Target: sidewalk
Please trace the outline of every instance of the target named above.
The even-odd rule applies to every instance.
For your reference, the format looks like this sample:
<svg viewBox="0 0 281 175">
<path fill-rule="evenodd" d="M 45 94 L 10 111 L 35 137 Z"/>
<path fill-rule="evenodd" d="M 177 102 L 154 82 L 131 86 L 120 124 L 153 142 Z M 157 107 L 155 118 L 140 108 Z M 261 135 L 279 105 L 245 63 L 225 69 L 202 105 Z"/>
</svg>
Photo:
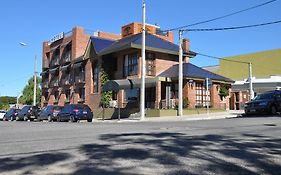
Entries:
<svg viewBox="0 0 281 175">
<path fill-rule="evenodd" d="M 93 122 L 158 122 L 177 121 L 185 121 L 204 120 L 222 119 L 227 118 L 233 118 L 241 116 L 244 112 L 243 110 L 228 110 L 230 111 L 219 112 L 215 112 L 207 114 L 199 114 L 185 115 L 181 117 L 175 116 L 154 117 L 147 117 L 143 120 L 139 120 L 141 119 L 139 117 L 122 119 L 118 120 L 119 119 L 109 120 L 103 120 L 105 121 L 100 120 L 96 120 Z"/>
</svg>

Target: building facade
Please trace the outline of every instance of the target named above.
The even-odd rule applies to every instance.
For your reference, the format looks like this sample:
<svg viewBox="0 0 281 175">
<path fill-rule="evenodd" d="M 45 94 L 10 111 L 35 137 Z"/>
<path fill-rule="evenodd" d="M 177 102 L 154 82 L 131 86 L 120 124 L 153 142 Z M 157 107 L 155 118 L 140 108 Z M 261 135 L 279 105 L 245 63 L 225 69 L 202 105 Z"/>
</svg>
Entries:
<svg viewBox="0 0 281 175">
<path fill-rule="evenodd" d="M 116 35 L 108 33 L 102 32 L 97 33 L 91 36 L 84 33 L 83 28 L 74 28 L 71 35 L 58 38 L 50 43 L 46 42 L 43 43 L 42 99 L 42 106 L 53 104 L 63 105 L 66 103 L 85 103 L 93 110 L 101 107 L 101 98 L 102 94 L 105 90 L 112 91 L 112 98 L 113 106 L 130 109 L 139 107 L 140 93 L 141 63 L 141 31 L 142 25 L 139 23 L 132 23 L 121 27 L 121 35 Z M 178 70 L 178 45 L 174 44 L 174 36 L 172 32 L 163 33 L 158 26 L 150 25 L 146 25 L 146 99 L 145 104 L 148 109 L 176 108 L 178 95 L 178 75 L 176 70 Z M 221 85 L 230 87 L 232 80 L 202 69 L 189 63 L 189 58 L 195 56 L 195 53 L 189 50 L 189 42 L 186 38 L 183 45 L 184 57 L 184 79 L 183 96 L 188 102 L 190 108 L 212 106 L 210 107 L 227 109 L 229 103 L 227 102 L 228 98 L 221 99 L 219 93 Z M 203 83 L 207 77 L 213 81 L 207 93 Z M 104 75 L 108 76 L 110 81 L 105 84 L 101 81 Z"/>
</svg>

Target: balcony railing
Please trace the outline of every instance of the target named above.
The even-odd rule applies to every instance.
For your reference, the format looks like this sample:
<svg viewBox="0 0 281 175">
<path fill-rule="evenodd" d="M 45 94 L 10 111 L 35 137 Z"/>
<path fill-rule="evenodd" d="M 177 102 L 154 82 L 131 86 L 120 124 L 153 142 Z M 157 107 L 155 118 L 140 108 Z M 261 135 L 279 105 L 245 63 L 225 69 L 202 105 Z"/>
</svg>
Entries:
<svg viewBox="0 0 281 175">
<path fill-rule="evenodd" d="M 75 83 L 85 83 L 85 74 L 81 74 L 77 76 L 75 76 Z"/>
</svg>

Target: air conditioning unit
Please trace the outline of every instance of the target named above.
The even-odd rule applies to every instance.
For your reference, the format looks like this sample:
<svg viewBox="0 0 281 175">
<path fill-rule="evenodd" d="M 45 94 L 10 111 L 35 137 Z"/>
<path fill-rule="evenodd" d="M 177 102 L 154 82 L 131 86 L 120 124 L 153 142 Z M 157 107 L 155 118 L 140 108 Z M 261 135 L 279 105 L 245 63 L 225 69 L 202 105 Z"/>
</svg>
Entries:
<svg viewBox="0 0 281 175">
<path fill-rule="evenodd" d="M 117 108 L 117 100 L 111 100 L 109 103 L 109 107 L 113 108 Z"/>
</svg>

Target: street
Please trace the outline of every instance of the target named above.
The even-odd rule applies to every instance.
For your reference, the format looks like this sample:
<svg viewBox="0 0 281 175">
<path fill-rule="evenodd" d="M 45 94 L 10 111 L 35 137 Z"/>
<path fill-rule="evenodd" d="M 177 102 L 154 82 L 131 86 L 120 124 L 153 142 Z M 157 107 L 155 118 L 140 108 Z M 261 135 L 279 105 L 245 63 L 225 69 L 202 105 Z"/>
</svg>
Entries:
<svg viewBox="0 0 281 175">
<path fill-rule="evenodd" d="M 95 121 L 91 123 L 83 122 L 79 123 L 57 122 L 50 123 L 46 122 L 0 122 L 0 174 L 124 174 L 165 174 L 169 175 L 180 174 L 260 174 L 270 174 L 281 175 L 281 116 L 265 117 L 253 117 L 245 117 L 226 119 L 191 121 L 141 121 L 129 121 L 125 122 L 109 121 Z"/>
</svg>

